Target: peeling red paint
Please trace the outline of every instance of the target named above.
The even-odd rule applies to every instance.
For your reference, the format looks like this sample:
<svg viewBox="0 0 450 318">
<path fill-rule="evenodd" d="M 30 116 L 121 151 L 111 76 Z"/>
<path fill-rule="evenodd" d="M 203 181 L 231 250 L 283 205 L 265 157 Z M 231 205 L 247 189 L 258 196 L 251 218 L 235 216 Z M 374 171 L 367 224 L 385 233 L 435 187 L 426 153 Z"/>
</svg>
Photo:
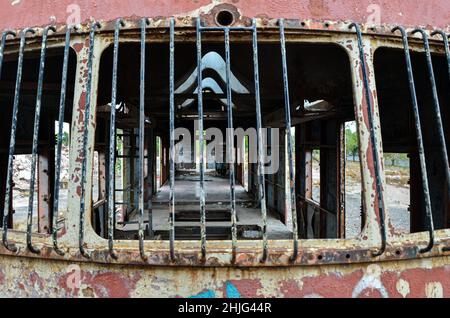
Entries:
<svg viewBox="0 0 450 318">
<path fill-rule="evenodd" d="M 238 291 L 241 296 L 241 297 L 248 298 L 259 298 L 264 296 L 260 294 L 260 289 L 262 288 L 262 284 L 260 280 L 256 279 L 243 279 L 241 280 L 230 280 L 229 283 L 233 284 Z M 223 294 L 226 295 L 225 289 L 226 287 L 225 285 L 223 289 Z"/>
<path fill-rule="evenodd" d="M 450 3 L 446 0 L 430 0 L 426 1 L 414 0 L 399 0 L 395 1 L 383 0 L 302 0 L 248 0 L 242 1 L 230 0 L 221 2 L 233 4 L 246 17 L 259 17 L 320 20 L 351 21 L 363 23 L 372 18 L 379 8 L 380 13 L 379 17 L 382 24 L 402 24 L 410 26 L 427 25 L 443 28 L 448 26 L 448 13 L 450 9 Z M 99 20 L 111 20 L 121 17 L 140 17 L 144 16 L 153 17 L 180 15 L 187 14 L 207 5 L 211 5 L 214 1 L 210 0 L 182 1 L 176 0 L 161 1 L 157 0 L 138 0 L 128 1 L 118 0 L 100 1 L 80 0 L 76 2 L 77 7 L 73 7 L 73 0 L 62 0 L 58 1 L 44 0 L 39 2 L 31 1 L 22 1 L 15 5 L 5 4 L 0 13 L 0 29 L 34 26 L 41 26 L 49 24 L 52 16 L 56 18 L 57 23 L 65 24 L 67 20 L 75 10 L 79 8 L 81 21 L 86 22 L 92 17 Z"/>
<path fill-rule="evenodd" d="M 80 287 L 92 289 L 93 293 L 93 296 L 104 298 L 127 298 L 131 296 L 131 292 L 135 290 L 137 282 L 142 276 L 138 273 L 129 277 L 116 272 L 105 271 L 99 272 L 95 272 L 81 271 L 80 276 Z M 80 296 L 81 290 L 83 288 L 71 288 L 67 283 L 72 280 L 71 275 L 74 275 L 71 273 L 63 274 L 59 279 L 59 286 L 64 289 L 66 296 Z"/>
</svg>

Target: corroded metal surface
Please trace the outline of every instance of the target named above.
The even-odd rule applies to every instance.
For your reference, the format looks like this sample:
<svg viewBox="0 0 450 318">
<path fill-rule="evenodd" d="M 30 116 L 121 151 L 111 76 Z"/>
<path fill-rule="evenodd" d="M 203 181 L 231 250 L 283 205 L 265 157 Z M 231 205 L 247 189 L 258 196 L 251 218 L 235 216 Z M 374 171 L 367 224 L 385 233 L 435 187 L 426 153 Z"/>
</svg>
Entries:
<svg viewBox="0 0 450 318">
<path fill-rule="evenodd" d="M 381 46 L 403 49 L 402 38 L 391 34 L 392 26 L 402 24 L 411 28 L 422 26 L 429 30 L 436 28 L 448 29 L 449 1 L 397 1 L 394 8 L 392 2 L 379 1 L 380 25 L 371 30 L 369 20 L 371 1 L 229 1 L 201 1 L 104 1 L 93 7 L 91 1 L 79 1 L 81 22 L 92 16 L 102 21 L 101 32 L 92 43 L 94 59 L 89 66 L 89 22 L 75 30 L 70 44 L 77 54 L 77 74 L 73 110 L 70 162 L 69 212 L 65 216 L 65 225 L 58 238 L 59 247 L 65 254 L 54 252 L 51 235 L 33 235 L 33 244 L 42 251 L 39 256 L 26 249 L 26 233 L 9 230 L 7 239 L 19 249 L 14 253 L 0 245 L 0 296 L 83 296 L 87 297 L 150 296 L 185 297 L 191 296 L 244 297 L 259 296 L 310 297 L 360 297 L 369 296 L 392 297 L 450 297 L 450 261 L 449 257 L 450 230 L 435 231 L 435 247 L 429 253 L 419 254 L 419 248 L 429 244 L 428 232 L 399 236 L 390 224 L 389 210 L 384 216 L 380 214 L 380 205 L 385 205 L 378 195 L 377 182 L 385 185 L 382 153 L 373 153 L 374 147 L 382 150 L 380 123 L 373 62 L 375 50 Z M 140 246 L 138 241 L 113 241 L 117 259 L 111 257 L 107 240 L 100 238 L 88 224 L 85 229 L 80 228 L 80 208 L 88 221 L 92 212 L 89 204 L 84 208 L 79 201 L 91 202 L 90 191 L 83 194 L 83 185 L 89 190 L 92 185 L 92 175 L 82 181 L 82 171 L 92 170 L 99 63 L 98 57 L 114 40 L 115 17 L 127 17 L 121 40 L 138 42 L 139 15 L 152 17 L 149 28 L 157 41 L 162 41 L 169 26 L 168 16 L 176 15 L 176 27 L 186 27 L 179 35 L 192 42 L 196 17 L 200 15 L 210 25 L 214 24 L 215 14 L 221 8 L 232 12 L 239 25 L 251 25 L 250 17 L 259 17 L 257 24 L 263 31 L 257 41 L 278 42 L 276 18 L 286 17 L 286 38 L 287 42 L 334 43 L 345 49 L 350 60 L 357 128 L 360 138 L 363 198 L 367 221 L 361 236 L 350 240 L 317 240 L 299 241 L 297 259 L 289 259 L 295 252 L 291 241 L 239 242 L 232 261 L 232 241 L 206 241 L 204 256 L 197 242 L 174 242 L 175 260 L 171 260 L 169 241 L 146 241 Z M 0 12 L 0 29 L 49 24 L 50 19 L 60 24 L 54 37 L 49 37 L 48 47 L 63 47 L 68 5 L 73 1 L 31 1 L 23 0 Z M 349 27 L 349 20 L 363 24 L 363 31 L 373 34 L 358 40 L 356 35 Z M 382 243 L 382 224 L 386 229 L 386 252 L 374 258 Z M 84 235 L 81 249 L 90 252 L 90 262 L 83 258 L 78 247 L 80 229 Z M 411 38 L 411 50 L 423 52 L 420 39 Z M 92 89 L 90 117 L 85 119 L 87 94 Z M 442 43 L 436 40 L 430 42 L 432 52 L 443 52 Z M 26 47 L 38 48 L 39 41 L 31 38 Z M 149 258 L 140 258 L 143 250 Z M 23 16 L 20 22 L 14 19 L 19 15 Z M 36 29 L 39 37 L 44 30 Z M 237 267 L 229 268 L 233 260 Z M 242 41 L 252 40 L 243 36 Z M 86 76 L 92 72 L 91 80 Z M 185 283 L 188 275 L 190 284 Z"/>
<path fill-rule="evenodd" d="M 448 257 L 408 262 L 404 261 L 344 266 L 323 266 L 269 269 L 270 268 L 254 269 L 212 268 L 200 269 L 180 267 L 176 268 L 159 268 L 151 267 L 144 270 L 140 267 L 130 266 L 104 266 L 87 263 L 76 264 L 67 262 L 40 260 L 26 260 L 9 257 L 0 257 L 0 296 L 33 297 L 226 297 L 230 298 L 247 297 L 429 297 L 450 297 L 450 266 Z"/>
<path fill-rule="evenodd" d="M 383 0 L 272 0 L 208 0 L 186 1 L 171 0 L 167 1 L 151 0 L 112 0 L 108 1 L 72 0 L 45 0 L 41 1 L 21 0 L 5 0 L 0 15 L 0 29 L 11 28 L 23 28 L 31 25 L 42 26 L 52 21 L 64 24 L 68 18 L 79 17 L 81 22 L 85 22 L 91 18 L 108 21 L 121 17 L 147 17 L 196 16 L 221 8 L 235 8 L 243 17 L 280 18 L 319 21 L 352 21 L 364 24 L 368 19 L 377 20 L 382 24 L 400 24 L 408 26 L 432 26 L 440 28 L 448 27 L 450 4 L 447 0 L 430 0 L 426 1 L 414 0 L 399 0 L 395 1 Z"/>
<path fill-rule="evenodd" d="M 379 258 L 374 258 L 372 254 L 379 249 L 381 239 L 380 226 L 382 219 L 379 214 L 376 184 L 376 174 L 370 134 L 371 128 L 376 136 L 376 140 L 381 143 L 380 127 L 373 65 L 372 61 L 374 52 L 378 47 L 385 46 L 402 48 L 402 40 L 399 36 L 394 38 L 378 37 L 363 37 L 362 49 L 366 60 L 368 93 L 363 78 L 363 67 L 356 34 L 349 32 L 350 23 L 340 26 L 347 33 L 331 32 L 323 33 L 293 32 L 292 28 L 286 29 L 287 41 L 293 41 L 307 43 L 321 42 L 338 44 L 346 50 L 351 61 L 357 128 L 360 135 L 360 144 L 362 165 L 363 192 L 367 223 L 359 238 L 348 240 L 319 240 L 301 241 L 300 246 L 301 253 L 291 263 L 288 256 L 294 254 L 291 241 L 270 241 L 268 247 L 270 256 L 265 264 L 260 264 L 259 259 L 263 258 L 260 242 L 240 242 L 236 252 L 236 266 L 268 266 L 318 264 L 344 264 L 352 262 L 364 262 L 391 259 L 413 259 L 417 257 L 432 257 L 445 254 L 443 247 L 448 246 L 449 230 L 436 231 L 436 247 L 429 253 L 418 256 L 418 246 L 427 245 L 428 239 L 427 232 L 410 235 L 397 235 L 389 224 L 389 214 L 386 210 L 387 237 L 387 251 Z M 65 231 L 60 236 L 61 248 L 68 253 L 64 256 L 57 255 L 50 247 L 50 237 L 45 235 L 36 236 L 33 240 L 37 246 L 43 250 L 42 257 L 65 259 L 82 260 L 76 248 L 80 231 L 80 215 L 71 211 L 80 211 L 80 200 L 82 186 L 81 177 L 84 150 L 85 114 L 89 52 L 89 34 L 73 34 L 71 45 L 77 54 L 77 77 L 74 101 L 71 143 L 70 164 L 69 209 L 65 221 Z M 231 263 L 230 252 L 231 242 L 221 242 L 207 241 L 208 253 L 206 261 L 201 259 L 197 242 L 175 242 L 177 254 L 176 262 L 171 262 L 168 256 L 169 244 L 163 241 L 146 241 L 144 247 L 150 257 L 145 262 L 136 254 L 137 242 L 129 241 L 116 241 L 118 260 L 111 258 L 107 252 L 107 240 L 100 238 L 89 225 L 85 227 L 83 248 L 92 253 L 92 261 L 104 263 L 141 264 L 155 265 L 226 266 Z M 95 58 L 92 64 L 92 109 L 90 114 L 86 154 L 88 158 L 86 170 L 92 169 L 93 148 L 94 136 L 99 59 Z M 100 56 L 103 51 L 114 42 L 114 35 L 109 33 L 101 33 L 96 36 L 93 48 L 95 57 Z M 22 244 L 24 234 L 10 230 L 9 239 L 20 247 L 18 254 L 30 256 Z M 260 42 L 277 40 L 278 28 L 265 29 L 260 36 Z M 368 98 L 373 102 L 371 110 L 374 114 L 374 128 L 370 125 L 367 103 Z M 411 40 L 411 49 L 418 51 L 422 50 L 420 41 Z M 136 41 L 136 34 L 128 35 L 125 26 L 123 38 L 129 41 Z M 54 38 L 49 38 L 49 46 L 62 46 L 63 42 L 58 43 Z M 91 188 L 93 177 L 87 176 L 85 186 Z M 86 205 L 86 219 L 90 220 L 91 208 Z M 433 45 L 433 52 L 442 52 L 442 46 Z M 85 201 L 90 203 L 90 191 L 85 192 Z M 380 180 L 385 184 L 384 172 L 380 171 Z M 8 254 L 12 253 L 0 247 L 0 252 Z M 126 26 L 133 27 L 133 21 L 127 21 Z M 107 29 L 109 24 L 102 24 L 102 30 Z M 189 32 L 182 33 L 189 39 Z M 191 33 L 195 34 L 195 30 L 191 28 Z M 113 20 L 111 26 L 115 25 Z M 380 143 L 378 149 L 382 148 Z"/>
</svg>

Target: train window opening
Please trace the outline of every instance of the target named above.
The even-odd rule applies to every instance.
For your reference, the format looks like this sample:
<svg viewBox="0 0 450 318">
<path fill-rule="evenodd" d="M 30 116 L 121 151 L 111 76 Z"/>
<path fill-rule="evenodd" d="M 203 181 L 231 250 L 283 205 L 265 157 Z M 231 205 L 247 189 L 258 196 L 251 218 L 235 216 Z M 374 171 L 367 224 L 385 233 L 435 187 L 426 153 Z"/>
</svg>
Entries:
<svg viewBox="0 0 450 318">
<path fill-rule="evenodd" d="M 445 56 L 438 54 L 431 54 L 437 93 L 437 101 L 433 97 L 433 87 L 430 81 L 429 71 L 425 53 L 410 52 L 412 75 L 414 79 L 417 104 L 412 97 L 404 50 L 381 48 L 375 52 L 375 62 L 376 82 L 379 101 L 380 116 L 384 155 L 384 164 L 387 187 L 387 202 L 393 228 L 399 233 L 412 233 L 428 231 L 430 222 L 426 215 L 426 211 L 429 206 L 432 213 L 434 229 L 443 229 L 448 228 L 449 205 L 448 186 L 446 178 L 447 165 L 443 159 L 442 148 L 448 149 L 448 138 L 450 114 L 447 106 L 450 101 L 447 88 L 450 84 L 448 76 Z M 442 118 L 442 126 L 446 143 L 442 142 L 439 123 L 436 110 L 436 104 Z M 423 157 L 419 148 L 423 146 Z M 417 105 L 417 117 L 414 110 Z M 424 164 L 426 169 L 421 169 Z"/>
<path fill-rule="evenodd" d="M 50 234 L 53 226 L 53 219 L 55 194 L 56 168 L 60 169 L 59 186 L 58 215 L 57 220 L 63 220 L 67 206 L 69 134 L 72 117 L 73 100 L 76 64 L 76 56 L 73 50 L 68 51 L 67 83 L 64 103 L 64 113 L 60 114 L 64 48 L 50 48 L 46 50 L 45 64 L 42 80 L 42 91 L 40 107 L 39 129 L 34 131 L 39 81 L 40 57 L 40 50 L 32 50 L 24 52 L 22 65 L 18 65 L 19 53 L 5 53 L 0 78 L 0 101 L 3 111 L 0 122 L 0 187 L 4 196 L 0 202 L 0 226 L 3 226 L 3 217 L 6 211 L 8 228 L 20 231 L 27 231 L 27 217 L 31 202 L 32 219 L 31 232 L 36 233 Z M 16 78 L 18 67 L 22 72 L 20 87 L 17 97 L 17 114 L 14 116 L 14 105 Z M 58 139 L 61 139 L 61 155 L 58 155 Z M 62 134 L 59 135 L 59 122 L 62 117 Z M 13 121 L 17 123 L 15 132 L 11 129 Z M 12 160 L 10 170 L 8 166 L 10 156 Z M 12 178 L 8 181 L 8 171 L 10 171 Z M 9 206 L 5 208 L 5 202 L 9 202 Z M 32 167 L 35 171 L 32 179 Z M 34 187 L 30 186 L 34 179 Z M 33 168 L 33 158 L 36 162 Z M 14 152 L 10 153 L 13 148 Z"/>
<path fill-rule="evenodd" d="M 144 150 L 151 164 L 145 164 L 147 173 L 151 175 L 144 183 L 146 240 L 169 240 L 170 226 L 169 222 L 172 172 L 175 179 L 172 189 L 175 199 L 175 240 L 200 239 L 201 217 L 201 176 L 203 172 L 207 240 L 231 240 L 232 210 L 236 211 L 237 235 L 240 240 L 262 239 L 262 199 L 266 206 L 269 239 L 292 239 L 292 211 L 296 210 L 300 238 L 339 238 L 338 226 L 341 213 L 339 199 L 341 189 L 336 186 L 340 168 L 339 149 L 344 145 L 335 137 L 344 118 L 353 115 L 353 94 L 349 58 L 345 51 L 335 44 L 287 43 L 287 58 L 292 124 L 290 133 L 292 138 L 288 144 L 285 117 L 285 94 L 280 47 L 270 43 L 261 43 L 259 47 L 261 110 L 264 160 L 263 164 L 265 196 L 261 199 L 259 190 L 257 146 L 258 142 L 252 46 L 248 43 L 231 41 L 230 52 L 231 61 L 230 68 L 231 107 L 234 130 L 229 131 L 226 71 L 226 53 L 222 44 L 205 40 L 202 46 L 203 83 L 203 170 L 200 165 L 201 160 L 198 109 L 197 53 L 195 43 L 175 41 L 174 98 L 175 164 L 171 172 L 169 47 L 167 43 L 146 44 Z M 116 128 L 133 130 L 137 137 L 139 130 L 140 83 L 138 75 L 140 71 L 140 45 L 131 43 L 120 43 L 117 70 L 117 102 L 127 106 L 127 111 L 116 110 Z M 310 148 L 321 149 L 321 157 L 315 158 L 320 167 L 320 183 L 325 199 L 316 201 L 316 230 L 307 232 L 311 222 L 307 216 L 308 205 L 314 201 L 305 198 L 305 158 Z M 97 104 L 97 122 L 103 123 L 97 127 L 110 127 L 111 89 L 113 50 L 111 45 L 101 55 Z M 135 239 L 140 217 L 135 205 L 131 210 L 123 209 L 124 229 L 114 238 Z M 123 161 L 122 175 L 131 174 L 138 180 L 138 137 L 130 145 L 135 156 L 132 162 Z M 296 181 L 295 206 L 290 205 L 289 164 L 293 164 L 293 176 Z M 110 133 L 107 128 L 103 133 L 107 145 Z M 106 229 L 95 229 L 98 234 L 105 237 Z M 234 146 L 229 153 L 228 144 L 232 137 Z M 292 148 L 292 157 L 289 161 L 289 143 Z"/>
</svg>

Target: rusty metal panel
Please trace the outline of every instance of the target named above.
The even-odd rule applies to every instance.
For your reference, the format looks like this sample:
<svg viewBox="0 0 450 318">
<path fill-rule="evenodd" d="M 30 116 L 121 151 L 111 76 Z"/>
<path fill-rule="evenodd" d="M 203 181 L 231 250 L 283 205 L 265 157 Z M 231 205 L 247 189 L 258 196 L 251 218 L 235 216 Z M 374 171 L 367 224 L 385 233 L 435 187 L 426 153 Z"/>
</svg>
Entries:
<svg viewBox="0 0 450 318">
<path fill-rule="evenodd" d="M 37 259 L 24 261 L 19 258 L 0 256 L 0 296 L 19 297 L 196 297 L 217 298 L 302 297 L 351 297 L 355 298 L 378 297 L 410 298 L 425 297 L 431 298 L 442 297 L 450 297 L 450 281 L 448 277 L 450 273 L 450 259 L 446 257 L 417 261 L 407 261 L 341 266 L 321 266 L 290 268 L 263 269 L 211 268 L 200 269 L 192 268 L 165 268 L 151 267 L 144 269 L 131 266 L 108 266 L 91 263 L 75 263 Z"/>
<path fill-rule="evenodd" d="M 249 26 L 247 17 L 263 15 L 257 24 L 265 33 L 260 41 L 279 41 L 278 24 L 266 14 L 268 1 L 245 1 L 215 6 L 211 3 L 174 2 L 172 7 L 156 1 L 153 7 L 147 4 L 143 11 L 138 0 L 133 6 L 119 1 L 116 6 L 99 2 L 97 7 L 88 5 L 82 14 L 109 21 L 99 25 L 100 33 L 93 30 L 89 41 L 89 25 L 80 26 L 72 37 L 71 46 L 77 53 L 77 77 L 75 88 L 71 137 L 69 206 L 66 216 L 65 228 L 59 236 L 59 246 L 66 254 L 55 252 L 51 236 L 34 236 L 33 241 L 41 250 L 40 256 L 28 251 L 21 232 L 9 230 L 9 240 L 19 249 L 14 252 L 0 245 L 0 295 L 29 296 L 79 296 L 83 297 L 148 296 L 186 297 L 207 294 L 211 296 L 241 296 L 355 297 L 366 296 L 395 297 L 420 296 L 424 297 L 445 296 L 450 297 L 449 260 L 450 230 L 435 231 L 436 246 L 426 254 L 418 254 L 418 247 L 429 244 L 428 232 L 397 236 L 390 225 L 389 213 L 380 209 L 385 204 L 381 189 L 385 183 L 380 123 L 373 60 L 375 50 L 382 45 L 402 48 L 400 37 L 387 38 L 381 34 L 390 32 L 391 28 L 370 30 L 367 25 L 363 26 L 364 32 L 372 32 L 372 37 L 367 37 L 349 28 L 349 24 L 341 21 L 351 19 L 363 23 L 367 22 L 364 10 L 354 10 L 370 3 L 366 1 L 311 1 L 305 2 L 291 1 L 270 1 L 271 15 L 293 19 L 286 22 L 286 38 L 282 27 L 282 40 L 310 42 L 320 41 L 337 44 L 345 49 L 350 58 L 360 155 L 362 161 L 363 199 L 367 220 L 363 231 L 358 238 L 350 240 L 303 240 L 299 243 L 290 241 L 269 241 L 267 246 L 259 241 L 242 242 L 232 251 L 230 241 L 207 241 L 203 250 L 199 249 L 199 242 L 172 242 L 174 254 L 171 259 L 169 241 L 113 241 L 117 257 L 111 257 L 108 240 L 98 237 L 87 220 L 85 225 L 80 215 L 91 220 L 91 195 L 92 177 L 85 172 L 92 170 L 99 64 L 99 56 L 114 40 L 110 33 L 114 28 L 113 16 L 130 16 L 135 13 L 142 14 L 151 7 L 153 15 L 170 16 L 172 11 L 180 15 L 174 22 L 186 28 L 186 37 L 196 35 L 192 18 L 202 15 L 209 24 L 215 18 L 214 13 L 224 7 L 240 18 L 238 23 Z M 20 1 L 17 5 L 0 13 L 0 28 L 22 26 L 10 20 L 18 11 L 24 14 L 20 23 L 39 25 L 47 23 L 42 14 L 29 14 L 39 7 L 29 1 Z M 431 15 L 409 4 L 404 6 L 405 25 L 423 24 L 431 19 Z M 162 180 L 166 181 L 169 175 L 167 137 L 162 136 L 163 154 Z M 63 23 L 69 1 L 59 1 L 53 8 L 56 21 Z M 168 20 L 164 18 L 150 20 L 150 25 L 157 29 L 168 28 Z M 383 22 L 394 25 L 400 21 L 399 15 L 393 12 L 383 16 Z M 430 25 L 446 28 L 445 18 L 437 13 Z M 435 8 L 450 9 L 448 1 L 429 1 Z M 294 7 L 305 14 L 306 23 L 293 16 Z M 275 184 L 269 186 L 268 197 L 273 200 Z M 416 38 L 410 46 L 415 50 L 422 50 Z M 138 20 L 125 21 L 129 27 L 138 27 Z M 442 52 L 442 47 L 433 42 L 432 52 Z M 55 37 L 49 45 L 57 46 L 62 44 Z M 62 37 L 64 27 L 58 29 L 57 36 Z M 391 8 L 388 3 L 379 7 L 383 10 Z M 187 274 L 192 284 L 185 284 Z M 29 40 L 31 46 L 36 44 L 34 38 Z M 324 21 L 318 22 L 313 19 L 318 16 Z M 141 258 L 143 250 L 149 257 Z M 309 153 L 305 161 L 312 161 Z M 328 16 L 334 22 L 325 22 Z M 131 42 L 134 37 L 125 35 Z M 308 170 L 307 180 L 312 176 Z"/>
</svg>

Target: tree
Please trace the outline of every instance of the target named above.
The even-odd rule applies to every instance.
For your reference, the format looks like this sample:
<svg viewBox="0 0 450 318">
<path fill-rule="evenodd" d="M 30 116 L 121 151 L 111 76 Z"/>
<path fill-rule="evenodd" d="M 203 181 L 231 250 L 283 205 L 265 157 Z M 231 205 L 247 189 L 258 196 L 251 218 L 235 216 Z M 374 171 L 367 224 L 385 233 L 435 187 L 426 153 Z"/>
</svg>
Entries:
<svg viewBox="0 0 450 318">
<path fill-rule="evenodd" d="M 354 162 L 355 160 L 356 162 L 356 156 L 358 153 L 358 140 L 356 132 L 352 132 L 350 129 L 346 129 L 346 134 L 345 132 L 346 138 L 346 150 L 347 156 L 350 155 L 352 156 Z"/>
<path fill-rule="evenodd" d="M 403 153 L 386 153 L 384 154 L 385 162 L 390 162 L 390 166 L 396 166 L 402 161 L 407 161 L 408 159 L 408 155 Z"/>
</svg>

